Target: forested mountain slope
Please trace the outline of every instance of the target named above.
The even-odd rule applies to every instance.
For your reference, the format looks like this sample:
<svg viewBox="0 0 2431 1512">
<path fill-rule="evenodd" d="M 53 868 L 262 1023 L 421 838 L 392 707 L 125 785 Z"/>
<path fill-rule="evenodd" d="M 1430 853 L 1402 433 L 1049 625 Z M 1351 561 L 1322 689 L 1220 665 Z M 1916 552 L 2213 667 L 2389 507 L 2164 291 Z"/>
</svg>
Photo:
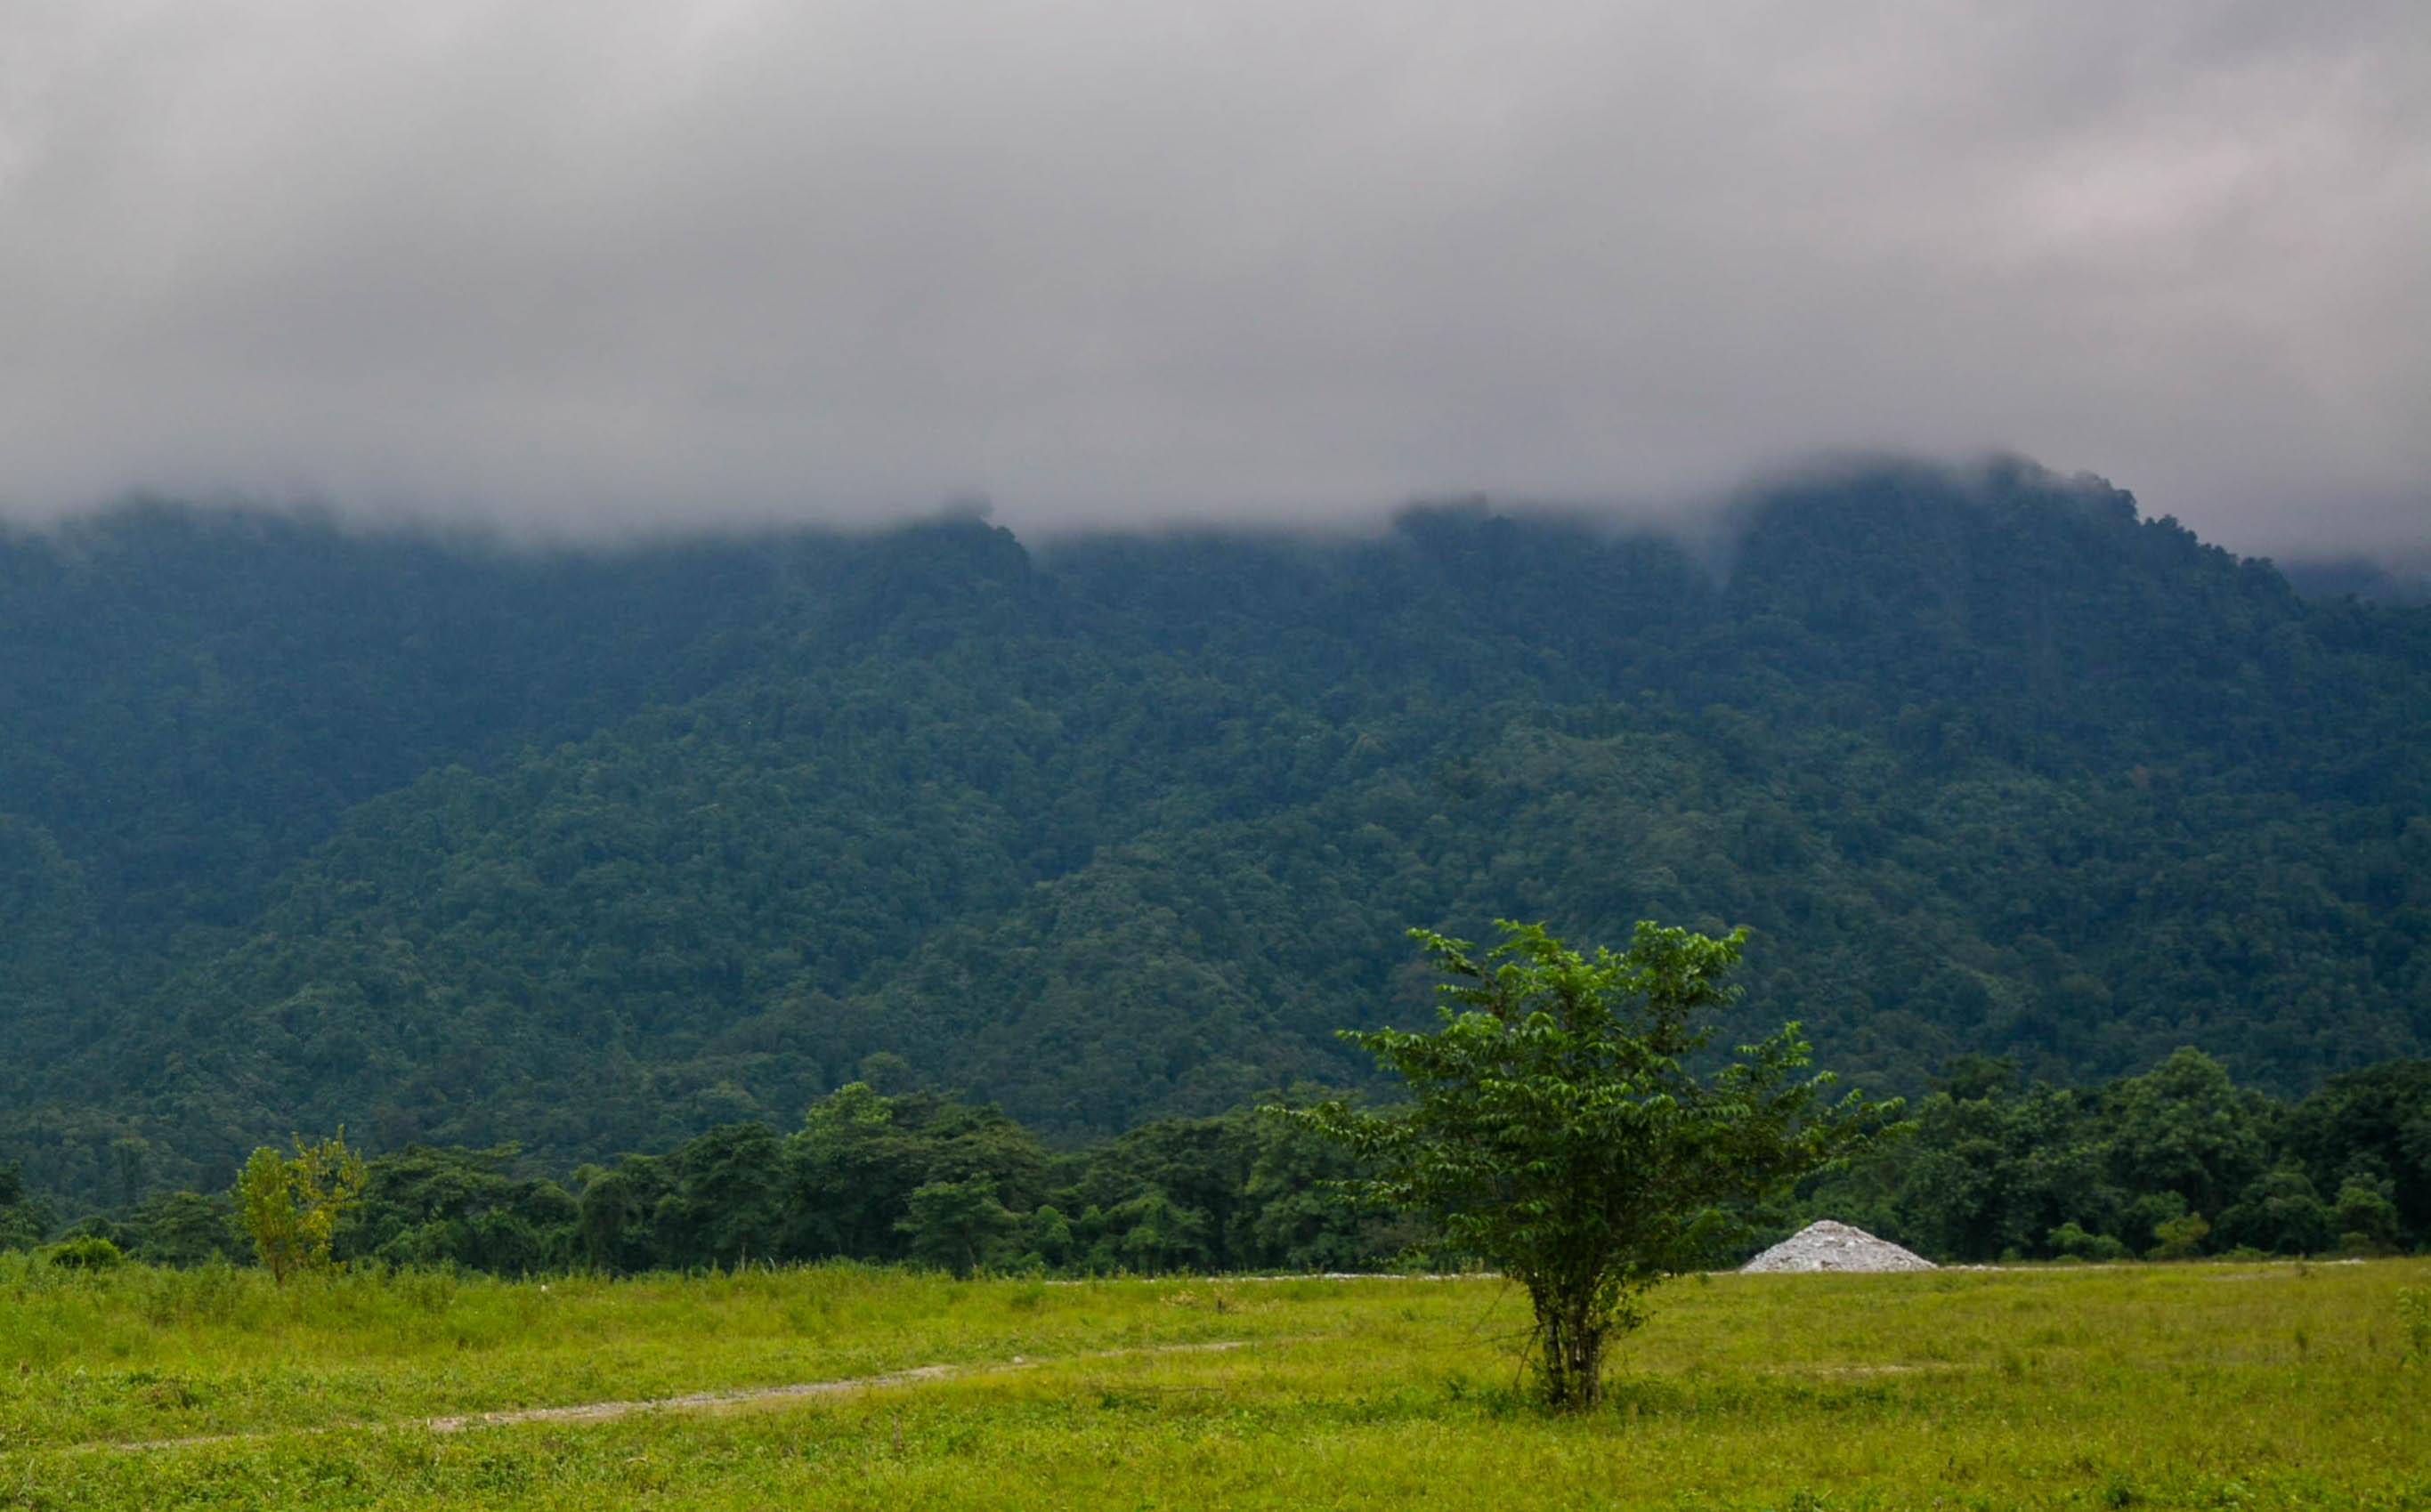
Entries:
<svg viewBox="0 0 2431 1512">
<path fill-rule="evenodd" d="M 2009 466 L 1964 474 L 1892 466 L 1775 490 L 1706 546 L 1478 508 L 1412 511 L 1382 538 L 1098 537 L 1030 545 L 979 523 L 549 555 L 344 532 L 317 523 L 147 508 L 0 542 L 0 1154 L 55 1190 L 107 1190 L 127 1172 L 211 1184 L 253 1142 L 344 1122 L 373 1145 L 515 1140 L 552 1161 L 648 1147 L 743 1116 L 789 1122 L 878 1051 L 1062 1137 L 1225 1107 L 1291 1078 L 1361 1075 L 1329 1031 L 1424 1012 L 1400 930 L 1542 917 L 1571 939 L 1618 939 L 1635 918 L 1751 926 L 1748 1021 L 1806 1020 L 1823 1062 L 1903 1088 L 1958 1053 L 2003 1053 L 2061 1080 L 2133 1071 L 2188 1042 L 2272 1087 L 2431 1047 L 2431 610 L 2300 600 L 2268 564 L 2236 560 L 2101 485 Z"/>
</svg>

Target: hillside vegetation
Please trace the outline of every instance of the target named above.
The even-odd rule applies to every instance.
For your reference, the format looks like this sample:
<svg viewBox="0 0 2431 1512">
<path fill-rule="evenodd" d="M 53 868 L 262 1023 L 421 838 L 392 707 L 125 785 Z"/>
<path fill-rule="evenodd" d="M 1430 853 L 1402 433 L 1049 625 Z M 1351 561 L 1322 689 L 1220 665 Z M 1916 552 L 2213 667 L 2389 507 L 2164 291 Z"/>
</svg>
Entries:
<svg viewBox="0 0 2431 1512">
<path fill-rule="evenodd" d="M 2034 1077 L 2072 1084 L 2144 1070 L 2188 1044 L 2279 1093 L 2431 1045 L 2431 610 L 2300 599 L 2268 564 L 2235 559 L 2099 483 L 2008 465 L 1965 474 L 1893 467 L 1779 488 L 1703 545 L 1475 507 L 1413 511 L 1373 540 L 1087 537 L 1032 545 L 969 521 L 853 539 L 796 535 L 554 554 L 344 530 L 309 521 L 144 507 L 0 540 L 0 1150 L 38 1188 L 92 1202 L 221 1183 L 254 1143 L 344 1123 L 372 1149 L 513 1143 L 547 1171 L 758 1119 L 784 1129 L 878 1054 L 898 1080 L 989 1100 L 1056 1144 L 1103 1137 L 1157 1116 L 1211 1116 L 1300 1078 L 1354 1083 L 1366 1070 L 1332 1034 L 1424 1012 L 1400 931 L 1417 923 L 1479 939 L 1494 917 L 1541 919 L 1570 939 L 1619 940 L 1635 919 L 1752 929 L 1746 1022 L 1804 1020 L 1820 1061 L 1875 1088 L 1914 1092 L 1963 1053 L 2005 1053 Z"/>
</svg>

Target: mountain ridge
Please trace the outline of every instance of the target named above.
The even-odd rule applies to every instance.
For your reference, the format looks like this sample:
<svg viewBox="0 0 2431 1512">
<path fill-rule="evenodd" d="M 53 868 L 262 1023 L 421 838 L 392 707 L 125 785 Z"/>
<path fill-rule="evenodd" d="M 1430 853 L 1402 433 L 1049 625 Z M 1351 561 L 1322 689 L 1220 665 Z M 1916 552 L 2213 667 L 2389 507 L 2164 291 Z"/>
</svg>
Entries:
<svg viewBox="0 0 2431 1512">
<path fill-rule="evenodd" d="M 1825 1063 L 1902 1088 L 1957 1054 L 2008 1052 L 2054 1075 L 2115 1074 L 2191 1042 L 2281 1088 L 2431 1044 L 2431 613 L 2301 597 L 2267 564 L 2237 559 L 2090 479 L 1907 466 L 1787 484 L 1752 504 L 1720 557 L 1657 535 L 1470 507 L 1409 511 L 1383 537 L 1329 541 L 1235 536 L 1019 540 L 967 519 L 855 538 L 798 535 L 586 554 L 506 554 L 298 522 L 151 510 L 0 543 L 11 755 L 0 767 L 0 893 L 13 923 L 0 974 L 0 1150 L 54 1189 L 95 1189 L 130 1138 L 162 1175 L 185 1180 L 264 1138 L 344 1121 L 378 1141 L 518 1142 L 558 1162 L 658 1145 L 736 1116 L 785 1121 L 879 1053 L 1067 1138 L 1230 1105 L 1290 1079 L 1361 1076 L 1329 1031 L 1424 1012 L 1398 932 L 1542 916 L 1577 939 L 1617 939 L 1635 917 L 1755 929 L 1747 1015 L 1805 1018 Z"/>
</svg>

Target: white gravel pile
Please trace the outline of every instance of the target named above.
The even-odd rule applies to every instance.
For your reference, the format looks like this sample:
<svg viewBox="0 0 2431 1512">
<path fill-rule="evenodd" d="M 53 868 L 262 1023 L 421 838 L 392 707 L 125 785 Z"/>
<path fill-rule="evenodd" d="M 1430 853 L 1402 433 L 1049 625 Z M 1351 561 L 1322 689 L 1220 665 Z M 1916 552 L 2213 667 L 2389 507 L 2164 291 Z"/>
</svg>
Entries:
<svg viewBox="0 0 2431 1512">
<path fill-rule="evenodd" d="M 1824 1220 L 1811 1225 L 1755 1256 L 1740 1269 L 1748 1272 L 1892 1271 L 1936 1269 L 1934 1263 L 1903 1247 L 1849 1225 Z"/>
</svg>

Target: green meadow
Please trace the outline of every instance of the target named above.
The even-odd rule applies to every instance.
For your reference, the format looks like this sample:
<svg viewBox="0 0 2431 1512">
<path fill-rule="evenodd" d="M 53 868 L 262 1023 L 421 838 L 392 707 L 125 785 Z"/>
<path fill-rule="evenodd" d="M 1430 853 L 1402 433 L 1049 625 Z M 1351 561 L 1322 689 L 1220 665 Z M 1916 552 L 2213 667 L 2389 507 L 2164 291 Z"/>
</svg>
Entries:
<svg viewBox="0 0 2431 1512">
<path fill-rule="evenodd" d="M 2431 1260 L 1685 1278 L 1664 1290 L 1654 1321 L 1621 1345 L 1601 1410 L 1551 1417 L 1524 1400 L 1510 1347 L 1526 1305 L 1496 1279 L 972 1281 L 842 1265 L 688 1277 L 515 1282 L 420 1272 L 309 1275 L 279 1288 L 256 1271 L 67 1271 L 0 1255 L 0 1508 L 1193 1507 L 1568 1508 L 2431 1507 Z M 650 1400 L 719 1393 L 679 1407 Z"/>
</svg>

